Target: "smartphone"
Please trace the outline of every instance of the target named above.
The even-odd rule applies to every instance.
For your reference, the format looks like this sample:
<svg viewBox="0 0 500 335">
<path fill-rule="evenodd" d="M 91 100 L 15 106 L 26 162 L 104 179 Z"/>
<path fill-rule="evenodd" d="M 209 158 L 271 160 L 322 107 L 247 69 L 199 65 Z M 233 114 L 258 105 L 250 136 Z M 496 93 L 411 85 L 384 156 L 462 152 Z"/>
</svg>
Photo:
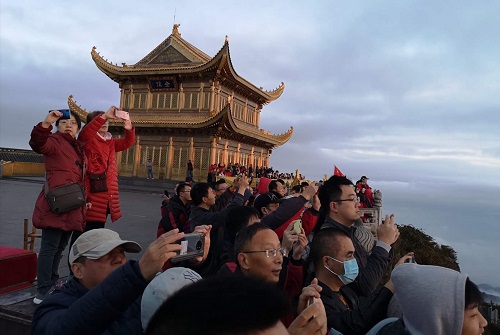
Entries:
<svg viewBox="0 0 500 335">
<path fill-rule="evenodd" d="M 205 238 L 205 234 L 201 233 L 191 233 L 187 234 L 180 240 L 177 243 L 181 244 L 182 250 L 176 251 L 177 255 L 172 258 L 172 261 L 177 262 L 191 259 L 203 256 L 204 250 Z"/>
<path fill-rule="evenodd" d="M 115 109 L 115 115 L 116 117 L 124 120 L 128 120 L 130 119 L 129 114 L 128 112 L 121 110 L 117 109 L 116 111 Z"/>
<path fill-rule="evenodd" d="M 57 111 L 61 112 L 62 114 L 61 119 L 70 119 L 71 115 L 70 110 L 68 109 L 58 109 Z M 53 110 L 49 111 L 49 114 L 51 111 Z"/>
<path fill-rule="evenodd" d="M 168 190 L 164 190 L 164 194 L 165 196 L 170 197 Z"/>
<path fill-rule="evenodd" d="M 300 234 L 302 231 L 302 223 L 300 219 L 294 221 L 293 228 L 297 234 Z"/>
</svg>

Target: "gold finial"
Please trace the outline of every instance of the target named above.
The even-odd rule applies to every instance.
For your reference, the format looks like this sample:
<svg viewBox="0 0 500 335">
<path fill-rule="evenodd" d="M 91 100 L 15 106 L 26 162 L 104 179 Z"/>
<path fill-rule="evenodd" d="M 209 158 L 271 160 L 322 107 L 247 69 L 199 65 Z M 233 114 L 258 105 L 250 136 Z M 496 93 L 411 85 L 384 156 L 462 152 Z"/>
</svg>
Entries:
<svg viewBox="0 0 500 335">
<path fill-rule="evenodd" d="M 180 25 L 181 24 L 175 24 L 173 25 L 172 34 L 175 35 L 179 35 L 179 36 L 181 35 L 178 30 L 178 29 Z"/>
<path fill-rule="evenodd" d="M 225 42 L 228 43 L 229 42 L 229 38 L 227 34 L 225 37 Z"/>
</svg>

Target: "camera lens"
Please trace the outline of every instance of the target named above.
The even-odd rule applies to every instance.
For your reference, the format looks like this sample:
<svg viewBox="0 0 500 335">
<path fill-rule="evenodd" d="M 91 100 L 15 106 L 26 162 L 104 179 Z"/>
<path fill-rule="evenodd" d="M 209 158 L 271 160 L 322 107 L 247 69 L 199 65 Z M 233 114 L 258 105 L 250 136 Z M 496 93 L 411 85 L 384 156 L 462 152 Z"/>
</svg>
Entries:
<svg viewBox="0 0 500 335">
<path fill-rule="evenodd" d="M 202 247 L 202 242 L 200 241 L 199 240 L 196 244 L 196 250 L 200 250 Z"/>
</svg>

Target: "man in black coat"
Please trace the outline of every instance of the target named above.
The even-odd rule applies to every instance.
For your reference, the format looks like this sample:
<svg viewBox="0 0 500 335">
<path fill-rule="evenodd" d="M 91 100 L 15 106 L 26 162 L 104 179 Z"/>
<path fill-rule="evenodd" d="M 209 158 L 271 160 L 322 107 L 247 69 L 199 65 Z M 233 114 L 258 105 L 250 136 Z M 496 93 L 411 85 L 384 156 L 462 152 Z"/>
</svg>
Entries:
<svg viewBox="0 0 500 335">
<path fill-rule="evenodd" d="M 370 296 L 380 283 L 383 276 L 389 266 L 391 245 L 396 241 L 399 236 L 399 232 L 397 227 L 394 223 L 394 215 L 386 216 L 385 222 L 378 227 L 377 232 L 378 241 L 369 254 L 355 236 L 356 228 L 353 224 L 360 219 L 359 200 L 355 192 L 353 183 L 345 177 L 333 176 L 324 183 L 318 192 L 319 199 L 321 203 L 321 210 L 327 213 L 326 218 L 320 229 L 333 228 L 344 231 L 350 236 L 355 248 L 354 256 L 359 267 L 359 274 L 354 282 L 348 285 L 360 295 L 365 296 Z"/>
<path fill-rule="evenodd" d="M 311 248 L 311 253 L 316 271 L 316 276 L 322 289 L 320 293 L 327 315 L 328 328 L 332 328 L 344 334 L 360 335 L 364 334 L 387 315 L 387 307 L 394 293 L 394 287 L 390 279 L 383 287 L 376 289 L 369 298 L 359 295 L 347 285 L 358 276 L 358 266 L 354 256 L 355 250 L 352 240 L 346 232 L 333 228 L 326 228 L 315 234 Z M 403 262 L 412 255 L 408 254 L 399 261 Z"/>
</svg>

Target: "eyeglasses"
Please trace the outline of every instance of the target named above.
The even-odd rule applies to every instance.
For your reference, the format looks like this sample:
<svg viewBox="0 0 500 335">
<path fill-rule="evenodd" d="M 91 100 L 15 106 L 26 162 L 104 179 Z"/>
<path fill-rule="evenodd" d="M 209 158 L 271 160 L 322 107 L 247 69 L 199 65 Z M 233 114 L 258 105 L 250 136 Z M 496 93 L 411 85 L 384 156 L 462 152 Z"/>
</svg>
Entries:
<svg viewBox="0 0 500 335">
<path fill-rule="evenodd" d="M 271 256 L 276 257 L 279 253 L 279 255 L 283 256 L 283 252 L 281 248 L 279 249 L 260 250 L 258 251 L 242 251 L 242 253 L 265 253 L 267 258 L 270 258 Z"/>
<path fill-rule="evenodd" d="M 359 203 L 360 202 L 358 198 L 356 196 L 355 198 L 349 199 L 344 199 L 334 200 L 334 202 L 339 202 L 348 201 L 356 203 Z"/>
</svg>

